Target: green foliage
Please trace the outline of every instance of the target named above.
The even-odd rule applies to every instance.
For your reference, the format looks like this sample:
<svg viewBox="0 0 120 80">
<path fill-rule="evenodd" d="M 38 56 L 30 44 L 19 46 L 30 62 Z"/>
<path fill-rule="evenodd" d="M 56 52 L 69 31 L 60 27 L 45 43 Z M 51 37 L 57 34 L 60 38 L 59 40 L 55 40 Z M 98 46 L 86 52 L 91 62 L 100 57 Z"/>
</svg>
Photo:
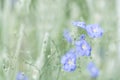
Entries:
<svg viewBox="0 0 120 80">
<path fill-rule="evenodd" d="M 119 80 L 120 78 L 119 67 L 120 67 L 118 49 L 119 37 L 116 36 L 120 34 L 116 31 L 119 29 L 118 24 L 119 24 L 118 20 L 117 15 L 119 15 L 117 9 L 118 10 L 116 6 L 117 0 L 61 0 L 0 0 L 0 80 L 15 80 L 16 76 L 16 75 L 19 71 L 23 72 L 28 76 L 29 80 L 94 80 L 93 78 L 91 78 L 86 70 L 86 66 L 89 61 L 92 61 L 96 63 L 100 70 L 100 74 L 98 78 L 95 79 L 96 80 Z M 85 21 L 87 24 L 96 23 L 100 24 L 104 30 L 104 34 L 102 38 L 96 39 L 87 38 L 88 42 L 92 45 L 92 55 L 90 58 L 84 57 L 80 58 L 77 62 L 78 67 L 79 67 L 75 72 L 71 73 L 65 72 L 61 67 L 61 57 L 70 49 L 72 45 L 68 44 L 63 37 L 63 30 L 67 28 L 70 29 L 72 37 L 75 39 L 83 33 L 87 35 L 85 31 L 79 28 L 73 27 L 71 23 L 76 20 L 83 21 Z"/>
</svg>

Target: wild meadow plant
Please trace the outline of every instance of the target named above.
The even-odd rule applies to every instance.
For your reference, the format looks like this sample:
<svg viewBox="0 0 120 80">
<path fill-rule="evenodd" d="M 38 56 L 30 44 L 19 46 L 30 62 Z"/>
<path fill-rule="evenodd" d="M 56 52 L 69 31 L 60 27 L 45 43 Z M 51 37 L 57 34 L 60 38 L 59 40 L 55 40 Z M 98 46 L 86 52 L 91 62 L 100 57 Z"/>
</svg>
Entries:
<svg viewBox="0 0 120 80">
<path fill-rule="evenodd" d="M 65 38 L 67 42 L 72 43 L 74 47 L 71 49 L 62 57 L 61 62 L 63 66 L 63 69 L 68 72 L 72 72 L 75 71 L 77 66 L 76 62 L 77 58 L 87 56 L 89 58 L 91 56 L 91 52 L 92 48 L 89 43 L 85 40 L 85 36 L 83 33 L 79 38 L 78 36 L 78 40 L 73 42 L 72 40 L 73 40 L 68 31 L 67 33 L 65 30 L 64 34 L 64 38 Z M 103 30 L 96 24 L 86 25 L 85 22 L 81 22 L 77 21 L 78 22 L 73 22 L 73 25 L 81 28 L 82 30 L 82 28 L 86 30 L 86 31 L 89 36 L 90 37 L 94 39 L 95 38 L 97 38 L 102 37 L 103 33 Z M 97 77 L 99 74 L 99 69 L 97 68 L 96 67 L 93 62 L 89 62 L 88 67 L 89 68 L 87 68 L 92 78 L 93 77 Z"/>
<path fill-rule="evenodd" d="M 120 27 L 120 0 L 62 0 L 6 0 L 0 0 L 0 80 L 120 80 L 120 72 L 119 74 L 120 66 L 120 53 L 119 55 L 120 49 L 119 42 L 120 38 L 119 36 L 120 30 L 119 25 Z"/>
</svg>

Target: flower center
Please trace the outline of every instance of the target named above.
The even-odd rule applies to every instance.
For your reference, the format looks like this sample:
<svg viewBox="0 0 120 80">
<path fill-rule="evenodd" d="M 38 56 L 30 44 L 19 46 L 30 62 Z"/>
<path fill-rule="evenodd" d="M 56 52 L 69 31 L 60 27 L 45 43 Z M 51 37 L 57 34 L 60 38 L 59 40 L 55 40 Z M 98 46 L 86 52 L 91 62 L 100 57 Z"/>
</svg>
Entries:
<svg viewBox="0 0 120 80">
<path fill-rule="evenodd" d="M 69 59 L 68 62 L 69 65 L 74 65 L 73 60 L 74 59 Z"/>
<path fill-rule="evenodd" d="M 95 34 L 97 31 L 97 29 L 94 28 L 93 31 Z"/>
<path fill-rule="evenodd" d="M 86 50 L 87 48 L 85 44 L 83 44 L 82 47 L 83 50 Z"/>
</svg>

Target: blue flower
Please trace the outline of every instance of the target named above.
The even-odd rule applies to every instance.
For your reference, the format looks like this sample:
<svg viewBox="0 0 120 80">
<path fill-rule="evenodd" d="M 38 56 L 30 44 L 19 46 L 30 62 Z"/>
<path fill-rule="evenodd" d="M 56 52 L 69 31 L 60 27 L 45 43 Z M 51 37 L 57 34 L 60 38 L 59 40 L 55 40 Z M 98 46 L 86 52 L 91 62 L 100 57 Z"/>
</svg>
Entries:
<svg viewBox="0 0 120 80">
<path fill-rule="evenodd" d="M 63 35 L 67 42 L 68 41 L 70 44 L 72 41 L 72 39 L 70 34 L 68 30 L 64 30 L 64 34 Z"/>
<path fill-rule="evenodd" d="M 91 76 L 95 78 L 96 77 L 99 75 L 99 70 L 98 69 L 93 62 L 90 62 L 87 66 L 87 68 Z"/>
<path fill-rule="evenodd" d="M 76 56 L 73 50 L 68 51 L 63 57 L 62 56 L 61 62 L 63 66 L 63 69 L 68 72 L 73 72 L 76 68 Z"/>
<path fill-rule="evenodd" d="M 25 74 L 21 72 L 19 72 L 16 77 L 16 80 L 28 80 L 27 76 L 23 75 Z"/>
<path fill-rule="evenodd" d="M 95 24 L 90 24 L 92 25 L 88 25 L 86 28 L 86 30 L 89 36 L 93 38 L 97 38 L 102 36 L 103 35 L 103 31 L 100 26 L 99 28 L 99 25 Z"/>
<path fill-rule="evenodd" d="M 91 47 L 87 42 L 85 39 L 85 36 L 82 35 L 80 40 L 75 42 L 76 50 L 76 54 L 79 56 L 90 56 L 91 54 Z"/>
<path fill-rule="evenodd" d="M 86 25 L 86 23 L 84 22 L 74 21 L 76 22 L 71 23 L 75 26 L 80 27 L 85 29 Z"/>
</svg>

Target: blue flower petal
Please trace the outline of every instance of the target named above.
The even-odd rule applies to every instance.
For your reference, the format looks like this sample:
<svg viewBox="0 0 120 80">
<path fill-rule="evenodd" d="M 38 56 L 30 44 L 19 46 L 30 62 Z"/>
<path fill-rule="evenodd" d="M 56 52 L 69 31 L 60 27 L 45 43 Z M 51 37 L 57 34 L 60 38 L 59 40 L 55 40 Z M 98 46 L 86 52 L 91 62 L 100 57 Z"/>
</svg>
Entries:
<svg viewBox="0 0 120 80">
<path fill-rule="evenodd" d="M 24 76 L 26 75 L 21 72 L 18 72 L 16 78 L 16 80 L 28 80 L 27 76 Z"/>
<path fill-rule="evenodd" d="M 72 22 L 73 25 L 79 27 L 83 28 L 84 30 L 86 27 L 86 23 L 84 22 L 74 21 L 76 22 Z"/>
<path fill-rule="evenodd" d="M 63 35 L 67 42 L 68 41 L 70 44 L 72 42 L 72 38 L 68 30 L 64 30 L 64 34 Z"/>
<path fill-rule="evenodd" d="M 94 63 L 90 62 L 87 67 L 88 70 L 92 78 L 93 77 L 97 77 L 99 75 L 99 71 L 97 67 L 96 67 Z"/>
</svg>

